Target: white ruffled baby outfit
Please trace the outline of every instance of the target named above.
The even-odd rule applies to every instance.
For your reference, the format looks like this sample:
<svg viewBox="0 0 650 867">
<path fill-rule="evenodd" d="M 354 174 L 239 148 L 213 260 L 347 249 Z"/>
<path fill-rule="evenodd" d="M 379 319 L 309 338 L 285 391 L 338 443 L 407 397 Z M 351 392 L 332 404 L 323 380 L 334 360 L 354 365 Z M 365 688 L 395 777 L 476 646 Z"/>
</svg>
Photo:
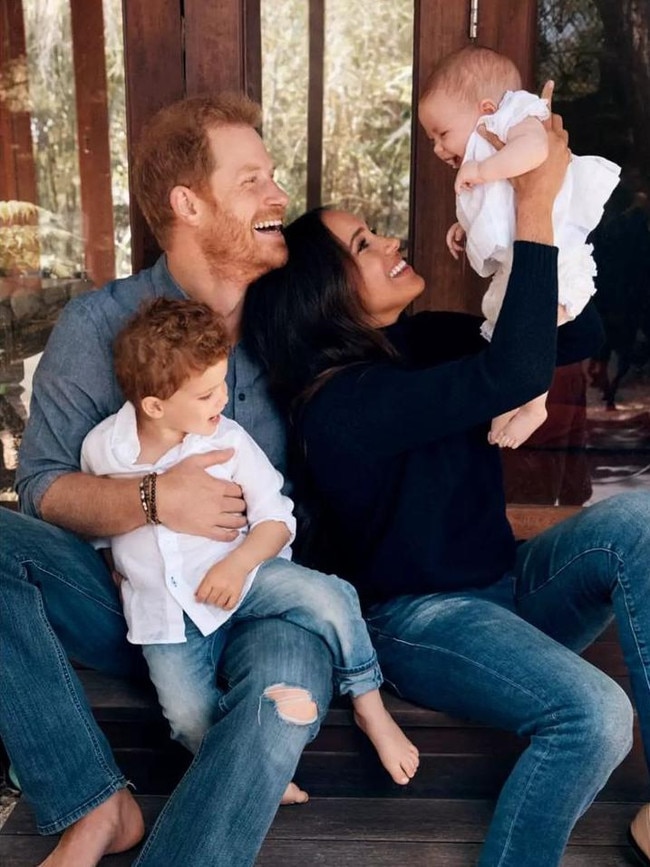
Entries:
<svg viewBox="0 0 650 867">
<path fill-rule="evenodd" d="M 555 243 L 559 247 L 558 267 L 559 303 L 565 307 L 570 319 L 579 314 L 595 291 L 594 280 L 596 268 L 592 255 L 592 246 L 585 239 L 600 220 L 604 206 L 618 182 L 620 167 L 605 158 L 594 156 L 572 156 L 565 180 L 555 202 L 553 216 Z M 490 338 L 503 301 L 511 266 L 515 227 L 514 191 L 508 179 L 475 186 L 457 196 L 457 217 L 466 234 L 466 252 L 473 269 L 481 276 L 494 276 L 483 298 L 482 310 L 486 320 L 482 327 L 483 336 Z M 494 114 L 482 116 L 478 122 L 505 142 L 511 128 L 531 116 L 544 120 L 550 115 L 546 101 L 526 91 L 507 91 Z M 463 161 L 474 160 L 480 162 L 495 153 L 495 149 L 475 130 L 470 137 Z"/>
</svg>

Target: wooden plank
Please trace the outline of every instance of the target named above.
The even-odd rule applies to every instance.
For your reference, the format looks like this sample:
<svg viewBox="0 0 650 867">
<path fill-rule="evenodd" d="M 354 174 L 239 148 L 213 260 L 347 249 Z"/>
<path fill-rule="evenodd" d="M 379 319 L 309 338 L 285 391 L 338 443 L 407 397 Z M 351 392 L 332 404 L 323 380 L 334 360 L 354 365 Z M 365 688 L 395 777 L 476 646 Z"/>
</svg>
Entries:
<svg viewBox="0 0 650 867">
<path fill-rule="evenodd" d="M 80 185 L 85 251 L 85 269 L 94 284 L 99 287 L 115 277 L 115 262 L 113 208 L 111 181 L 107 84 L 104 35 L 103 0 L 70 0 L 73 55 L 75 82 Z"/>
<path fill-rule="evenodd" d="M 296 808 L 280 809 L 269 831 L 268 840 L 355 840 L 466 843 L 479 843 L 483 840 L 494 809 L 494 801 L 443 799 L 431 800 L 385 799 L 369 798 L 365 799 L 313 798 L 305 805 Z M 637 803 L 595 803 L 578 823 L 571 837 L 571 845 L 596 847 L 626 844 L 626 828 L 641 805 Z M 25 801 L 17 805 L 1 835 L 19 837 L 35 835 L 33 814 Z M 137 800 L 143 812 L 146 826 L 151 828 L 167 799 L 154 796 L 138 796 Z"/>
<path fill-rule="evenodd" d="M 309 65 L 308 88 L 307 149 L 307 180 L 306 203 L 307 210 L 319 206 L 322 202 L 323 148 L 324 65 L 325 49 L 325 0 L 309 0 Z"/>
<path fill-rule="evenodd" d="M 264 845 L 256 862 L 257 867 L 302 867 L 306 864 L 322 867 L 392 867 L 408 864 L 413 867 L 474 867 L 480 851 L 479 844 L 427 843 L 378 843 L 359 841 L 352 844 L 348 841 L 281 841 L 269 840 Z M 31 867 L 45 858 L 54 845 L 51 838 L 0 838 L 0 857 L 3 867 Z M 595 847 L 569 847 L 561 867 L 630 867 L 630 848 L 625 846 Z M 127 867 L 132 864 L 137 850 L 130 853 L 112 856 L 101 863 L 111 867 Z"/>
<path fill-rule="evenodd" d="M 0 0 L 0 69 L 3 80 L 3 97 L 0 101 L 0 199 L 38 203 L 35 165 L 31 132 L 29 106 L 29 88 L 24 20 L 22 0 Z"/>
<path fill-rule="evenodd" d="M 125 44 L 125 77 L 128 149 L 131 154 L 143 125 L 159 108 L 182 97 L 184 93 L 183 48 L 181 6 L 180 0 L 156 0 L 155 4 L 147 0 L 123 0 L 123 9 Z M 130 197 L 130 206 L 132 241 L 132 264 L 134 272 L 153 263 L 160 251 L 145 222 L 134 196 Z M 203 4 L 207 10 L 218 4 Z"/>
<path fill-rule="evenodd" d="M 529 539 L 580 511 L 581 506 L 555 506 L 511 504 L 507 508 L 507 516 L 516 539 Z"/>
<path fill-rule="evenodd" d="M 475 863 L 493 808 L 491 802 L 462 802 L 450 800 L 411 802 L 404 800 L 314 800 L 302 807 L 280 809 L 256 864 L 265 866 L 317 864 L 322 865 L 393 865 L 406 863 L 430 866 L 470 865 Z M 629 863 L 625 859 L 629 854 L 624 831 L 640 804 L 623 805 L 595 804 L 577 825 L 562 863 L 563 867 L 615 867 Z M 20 804 L 0 835 L 0 856 L 4 867 L 29 867 L 46 856 L 57 839 L 36 837 L 29 809 Z M 149 828 L 164 804 L 163 799 L 139 798 Z M 116 867 L 132 863 L 133 853 L 112 857 L 109 862 Z"/>
</svg>

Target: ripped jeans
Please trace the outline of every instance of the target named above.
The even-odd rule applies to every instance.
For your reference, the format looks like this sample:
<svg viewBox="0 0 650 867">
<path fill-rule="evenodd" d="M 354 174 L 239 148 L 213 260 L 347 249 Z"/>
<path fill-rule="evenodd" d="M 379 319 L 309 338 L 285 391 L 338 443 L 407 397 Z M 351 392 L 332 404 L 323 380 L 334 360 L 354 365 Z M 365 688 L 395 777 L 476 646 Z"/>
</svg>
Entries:
<svg viewBox="0 0 650 867">
<path fill-rule="evenodd" d="M 88 666 L 120 676 L 147 675 L 140 649 L 126 642 L 126 626 L 115 586 L 103 559 L 85 540 L 44 522 L 0 508 L 0 657 L 2 669 L 0 696 L 0 733 L 27 799 L 33 809 L 40 834 L 60 833 L 128 784 L 117 765 L 105 736 L 98 727 L 68 655 Z M 229 628 L 219 670 L 225 684 L 216 721 L 205 737 L 191 765 L 165 805 L 135 863 L 140 867 L 168 867 L 172 865 L 209 865 L 213 867 L 251 867 L 306 744 L 315 737 L 332 695 L 332 658 L 321 640 L 306 630 L 275 617 L 239 623 Z M 279 716 L 273 699 L 263 697 L 268 688 L 281 683 L 306 690 L 317 711 L 317 720 L 300 725 Z"/>
<path fill-rule="evenodd" d="M 335 693 L 357 696 L 379 688 L 382 678 L 374 649 L 362 616 L 357 595 L 352 585 L 334 576 L 314 571 L 283 558 L 275 558 L 262 564 L 248 593 L 229 621 L 210 635 L 204 636 L 189 618 L 185 615 L 185 642 L 143 645 L 143 653 L 164 714 L 169 723 L 173 738 L 195 754 L 204 735 L 219 715 L 221 694 L 216 684 L 216 672 L 229 628 L 237 623 L 277 616 L 316 635 L 324 641 L 332 654 Z M 305 714 L 304 703 L 313 706 L 310 696 L 302 690 L 282 689 L 286 684 L 276 684 L 264 692 L 265 697 L 275 697 L 278 713 L 294 721 L 314 722 L 315 709 Z"/>
</svg>

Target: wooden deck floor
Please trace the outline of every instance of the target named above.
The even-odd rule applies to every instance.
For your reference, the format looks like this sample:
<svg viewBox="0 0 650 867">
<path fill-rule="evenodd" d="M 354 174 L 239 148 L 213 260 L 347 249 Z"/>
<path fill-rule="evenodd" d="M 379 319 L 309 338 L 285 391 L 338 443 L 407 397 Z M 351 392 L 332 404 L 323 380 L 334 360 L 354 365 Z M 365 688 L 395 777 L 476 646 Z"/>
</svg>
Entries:
<svg viewBox="0 0 650 867">
<path fill-rule="evenodd" d="M 517 737 L 419 708 L 388 695 L 386 700 L 393 714 L 422 751 L 421 770 L 406 791 L 391 783 L 369 747 L 352 723 L 349 710 L 343 703 L 332 708 L 319 736 L 305 751 L 296 778 L 313 796 L 308 805 L 280 809 L 257 863 L 263 867 L 406 867 L 468 867 L 475 864 L 500 786 L 524 744 Z M 188 764 L 188 754 L 169 741 L 164 723 L 150 691 L 90 672 L 80 672 L 95 713 L 112 744 L 120 765 L 137 786 L 148 827 L 153 823 L 165 799 Z M 636 862 L 626 842 L 626 828 L 641 803 L 648 798 L 645 764 L 638 736 L 632 752 L 614 774 L 573 835 L 562 867 L 629 867 Z M 56 838 L 38 837 L 27 805 L 20 802 L 0 833 L 0 866 L 5 867 L 35 867 L 53 847 Z M 588 658 L 628 688 L 624 664 L 614 635 L 610 632 L 587 653 Z M 115 867 L 132 864 L 135 852 L 103 859 L 102 866 Z M 210 865 L 172 865 L 168 867 L 206 867 Z"/>
</svg>

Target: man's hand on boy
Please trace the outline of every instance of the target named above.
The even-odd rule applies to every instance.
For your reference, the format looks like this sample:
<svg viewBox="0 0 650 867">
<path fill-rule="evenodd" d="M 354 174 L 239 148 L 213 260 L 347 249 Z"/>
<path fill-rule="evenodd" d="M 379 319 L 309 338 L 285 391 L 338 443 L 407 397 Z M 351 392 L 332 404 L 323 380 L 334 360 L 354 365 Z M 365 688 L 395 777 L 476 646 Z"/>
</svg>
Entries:
<svg viewBox="0 0 650 867">
<path fill-rule="evenodd" d="M 205 471 L 208 467 L 224 463 L 231 459 L 233 452 L 231 448 L 191 456 L 180 462 L 168 471 L 159 475 L 157 481 L 157 511 L 160 521 L 167 527 L 176 532 L 205 537 L 219 541 L 234 541 L 240 529 L 246 526 L 245 510 L 246 506 L 240 486 L 233 482 L 215 478 Z"/>
<path fill-rule="evenodd" d="M 238 602 L 247 576 L 247 572 L 239 568 L 232 557 L 227 557 L 215 564 L 209 569 L 195 593 L 196 601 L 217 606 L 227 610 L 232 610 Z"/>
<path fill-rule="evenodd" d="M 449 229 L 446 235 L 446 243 L 450 253 L 457 260 L 464 251 L 466 234 L 460 223 L 456 222 Z"/>
</svg>

